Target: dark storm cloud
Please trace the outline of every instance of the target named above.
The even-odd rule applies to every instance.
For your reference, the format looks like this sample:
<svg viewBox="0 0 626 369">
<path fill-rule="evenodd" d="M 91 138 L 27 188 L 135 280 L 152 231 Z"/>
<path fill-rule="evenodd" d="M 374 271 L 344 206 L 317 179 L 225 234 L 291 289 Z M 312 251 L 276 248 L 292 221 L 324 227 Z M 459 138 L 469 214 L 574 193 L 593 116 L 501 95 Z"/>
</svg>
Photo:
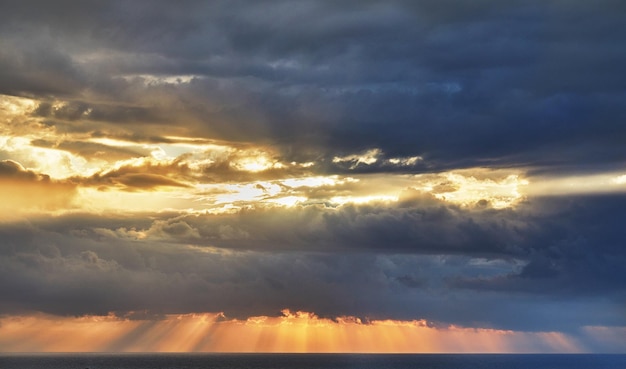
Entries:
<svg viewBox="0 0 626 369">
<path fill-rule="evenodd" d="M 513 210 L 460 209 L 433 199 L 416 201 L 397 208 L 385 206 L 349 206 L 338 209 L 310 207 L 295 213 L 286 209 L 249 210 L 236 214 L 187 216 L 159 214 L 137 218 L 124 217 L 70 216 L 40 219 L 31 223 L 4 224 L 1 229 L 3 312 L 34 310 L 60 314 L 105 314 L 110 311 L 147 310 L 157 314 L 171 312 L 225 311 L 231 318 L 263 314 L 276 315 L 282 308 L 310 311 L 329 317 L 349 315 L 365 318 L 426 319 L 441 323 L 528 330 L 575 329 L 583 325 L 624 325 L 626 317 L 620 307 L 626 302 L 625 277 L 622 266 L 626 260 L 622 242 L 626 235 L 618 224 L 624 200 L 616 196 L 544 200 L 532 208 Z"/>
<path fill-rule="evenodd" d="M 448 282 L 451 286 L 470 289 L 567 297 L 586 296 L 610 296 L 622 299 L 626 298 L 626 274 L 623 269 L 626 258 L 622 242 L 626 235 L 620 224 L 623 218 L 624 199 L 620 196 L 581 197 L 573 199 L 535 199 L 528 207 L 522 206 L 516 210 L 470 209 L 448 205 L 427 195 L 413 195 L 404 201 L 399 208 L 380 206 L 346 206 L 336 210 L 322 210 L 312 207 L 298 211 L 282 210 L 245 211 L 235 216 L 182 218 L 194 229 L 198 231 L 195 243 L 221 247 L 252 250 L 272 249 L 281 250 L 326 251 L 461 255 L 477 258 L 509 260 L 515 259 L 524 260 L 524 267 L 500 275 L 452 278 Z M 412 282 L 406 278 L 398 281 Z"/>
<path fill-rule="evenodd" d="M 539 227 L 536 231 L 525 232 L 526 241 L 525 252 L 528 263 L 516 273 L 489 278 L 462 279 L 454 282 L 457 286 L 474 289 L 484 290 L 516 291 L 550 295 L 576 295 L 585 294 L 608 295 L 618 293 L 622 299 L 626 297 L 626 273 L 622 270 L 626 259 L 623 241 L 626 233 L 620 225 L 624 215 L 623 208 L 626 204 L 626 199 L 622 196 L 600 196 L 591 198 L 543 199 L 540 208 L 549 209 L 544 213 L 533 215 L 530 220 Z"/>
<path fill-rule="evenodd" d="M 4 92 L 64 96 L 89 91 L 114 100 L 143 101 L 142 111 L 112 104 L 108 111 L 93 110 L 94 119 L 116 121 L 123 120 L 182 123 L 194 134 L 231 139 L 280 143 L 285 155 L 295 158 L 308 151 L 329 156 L 380 147 L 390 157 L 423 155 L 432 170 L 479 165 L 549 165 L 554 167 L 585 163 L 619 164 L 625 156 L 621 143 L 625 133 L 620 123 L 625 118 L 622 64 L 626 61 L 626 52 L 620 47 L 626 40 L 624 5 L 610 0 L 597 2 L 510 2 L 482 1 L 470 4 L 433 2 L 360 2 L 356 3 L 267 1 L 261 2 L 186 2 L 175 6 L 168 2 L 69 2 L 67 6 L 50 6 L 32 2 L 10 2 L 2 26 L 8 48 L 3 47 Z M 119 75 L 195 75 L 203 78 L 188 84 L 145 87 L 119 80 Z M 145 100 L 156 88 L 170 110 L 163 110 L 159 102 Z"/>
<path fill-rule="evenodd" d="M 3 40 L 0 44 L 1 48 L 0 55 L 0 93 L 14 95 L 32 95 L 43 96 L 47 95 L 66 96 L 71 96 L 79 93 L 83 84 L 78 76 L 79 72 L 72 64 L 70 57 L 54 49 L 43 41 L 39 45 L 34 45 L 30 48 L 25 48 L 18 39 L 13 43 Z"/>
</svg>

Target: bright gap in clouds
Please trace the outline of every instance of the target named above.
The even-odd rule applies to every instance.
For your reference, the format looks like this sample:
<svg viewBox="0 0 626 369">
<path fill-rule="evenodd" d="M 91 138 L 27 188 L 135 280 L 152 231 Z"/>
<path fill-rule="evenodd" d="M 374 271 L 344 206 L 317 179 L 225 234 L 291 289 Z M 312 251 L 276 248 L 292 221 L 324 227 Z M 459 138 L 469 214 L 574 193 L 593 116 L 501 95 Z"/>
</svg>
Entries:
<svg viewBox="0 0 626 369">
<path fill-rule="evenodd" d="M 540 176 L 532 179 L 532 184 L 524 191 L 530 196 L 560 196 L 573 195 L 596 194 L 621 193 L 626 191 L 626 174 L 622 171 L 589 174 L 554 176 Z"/>
<path fill-rule="evenodd" d="M 440 200 L 462 206 L 487 205 L 497 209 L 515 206 L 526 197 L 539 196 L 622 192 L 626 191 L 626 174 L 617 172 L 575 176 L 525 177 L 523 172 L 481 168 L 471 168 L 441 173 L 416 175 L 383 173 L 366 175 L 357 172 L 340 175 L 316 172 L 316 162 L 297 163 L 281 161 L 279 153 L 267 147 L 234 145 L 226 142 L 203 142 L 187 137 L 164 137 L 172 142 L 154 143 L 143 143 L 108 137 L 59 136 L 53 128 L 30 130 L 21 129 L 23 119 L 28 119 L 29 124 L 41 125 L 41 119 L 32 115 L 38 105 L 33 99 L 3 96 L 0 100 L 0 112 L 8 122 L 0 133 L 0 150 L 28 169 L 61 181 L 70 178 L 78 185 L 77 198 L 70 207 L 77 210 L 83 207 L 93 210 L 116 209 L 120 211 L 170 210 L 219 212 L 226 209 L 230 211 L 249 206 L 290 206 L 323 203 L 332 206 L 378 202 L 394 203 L 405 197 L 406 191 L 411 189 L 428 193 Z M 352 170 L 373 165 L 410 166 L 422 161 L 422 157 L 386 158 L 381 149 L 372 148 L 359 153 L 337 156 L 332 159 L 333 164 L 345 164 Z M 96 144 L 104 150 L 124 150 L 135 157 L 116 159 L 102 155 L 90 158 L 62 148 L 63 139 Z M 136 188 L 128 187 L 158 166 L 167 172 L 177 168 L 186 169 L 187 173 L 163 172 L 152 187 Z M 90 176 L 113 177 L 116 171 L 124 171 L 126 178 L 112 178 L 109 184 L 103 183 L 97 192 L 83 184 Z M 52 146 L 45 148 L 35 142 L 53 142 Z M 247 176 L 268 176 L 267 180 L 255 180 Z M 167 187 L 176 182 L 189 188 Z M 156 199 L 158 193 L 159 200 L 150 202 L 143 199 L 149 197 Z M 20 124 L 10 124 L 14 120 L 20 120 Z M 175 81 L 188 81 L 180 78 Z"/>
<path fill-rule="evenodd" d="M 332 2 L 270 0 L 261 2 L 173 2 L 127 1 L 75 2 L 65 7 L 38 0 L 25 0 L 0 12 L 0 350 L 118 351 L 469 352 L 624 352 L 626 286 L 623 211 L 626 206 L 625 130 L 626 102 L 621 74 L 626 60 L 626 23 L 618 2 L 471 2 L 445 7 L 437 1 L 378 0 L 359 7 Z"/>
</svg>

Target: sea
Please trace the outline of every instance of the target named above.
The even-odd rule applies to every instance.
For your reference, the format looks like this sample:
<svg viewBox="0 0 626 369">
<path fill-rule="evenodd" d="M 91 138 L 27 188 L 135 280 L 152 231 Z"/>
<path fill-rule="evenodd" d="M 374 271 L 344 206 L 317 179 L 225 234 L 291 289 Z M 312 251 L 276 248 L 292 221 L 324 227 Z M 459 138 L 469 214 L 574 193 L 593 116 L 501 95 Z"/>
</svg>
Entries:
<svg viewBox="0 0 626 369">
<path fill-rule="evenodd" d="M 43 354 L 15 354 L 0 354 L 0 369 L 556 369 L 626 369 L 626 354 L 399 354 L 395 355 L 383 354 L 187 354 L 105 354 L 101 353 Z"/>
</svg>

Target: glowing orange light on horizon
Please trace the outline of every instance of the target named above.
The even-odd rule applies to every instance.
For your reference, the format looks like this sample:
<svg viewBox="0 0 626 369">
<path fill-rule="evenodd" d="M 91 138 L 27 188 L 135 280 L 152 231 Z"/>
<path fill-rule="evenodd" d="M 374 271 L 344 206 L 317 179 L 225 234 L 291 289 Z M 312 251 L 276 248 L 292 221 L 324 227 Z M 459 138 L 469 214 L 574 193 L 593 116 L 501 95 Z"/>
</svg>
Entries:
<svg viewBox="0 0 626 369">
<path fill-rule="evenodd" d="M 476 352 L 579 352 L 584 350 L 570 337 L 560 332 L 545 332 L 535 333 L 455 327 L 435 328 L 423 320 L 407 321 L 385 320 L 375 320 L 365 324 L 355 317 L 341 317 L 334 320 L 319 317 L 312 313 L 283 311 L 283 317 L 253 317 L 246 320 L 226 320 L 222 314 L 197 314 L 169 315 L 161 320 L 131 320 L 110 315 L 102 317 L 59 317 L 40 314 L 36 315 L 0 318 L 0 351 L 63 352 L 251 352 L 387 353 Z"/>
</svg>

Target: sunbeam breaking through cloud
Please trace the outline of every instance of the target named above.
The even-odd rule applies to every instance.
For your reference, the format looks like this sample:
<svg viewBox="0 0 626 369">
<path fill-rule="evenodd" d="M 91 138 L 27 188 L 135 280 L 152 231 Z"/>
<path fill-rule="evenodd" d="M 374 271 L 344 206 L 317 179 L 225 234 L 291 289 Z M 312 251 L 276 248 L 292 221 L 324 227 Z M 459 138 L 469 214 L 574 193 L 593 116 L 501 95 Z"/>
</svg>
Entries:
<svg viewBox="0 0 626 369">
<path fill-rule="evenodd" d="M 626 186 L 626 97 L 624 5 L 614 1 L 522 2 L 376 1 L 339 3 L 299 1 L 171 2 L 163 1 L 51 2 L 26 0 L 4 2 L 0 23 L 0 351 L 519 352 L 622 352 L 626 315 L 625 230 Z"/>
</svg>

